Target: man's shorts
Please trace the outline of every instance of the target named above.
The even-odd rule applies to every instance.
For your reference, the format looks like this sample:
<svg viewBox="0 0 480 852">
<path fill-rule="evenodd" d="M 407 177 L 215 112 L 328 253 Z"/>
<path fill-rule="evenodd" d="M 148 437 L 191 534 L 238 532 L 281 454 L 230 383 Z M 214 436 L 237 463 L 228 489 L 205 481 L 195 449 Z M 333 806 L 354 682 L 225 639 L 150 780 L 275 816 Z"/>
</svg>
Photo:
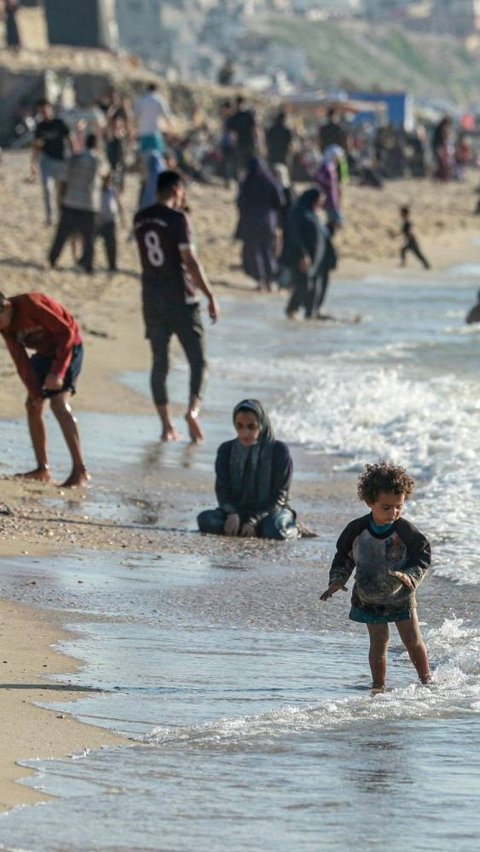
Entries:
<svg viewBox="0 0 480 852">
<path fill-rule="evenodd" d="M 73 347 L 72 357 L 64 378 L 64 382 L 61 389 L 52 391 L 44 391 L 42 395 L 46 398 L 50 398 L 61 393 L 69 392 L 73 395 L 76 391 L 75 384 L 81 370 L 83 359 L 83 345 L 79 344 Z M 55 356 L 47 356 L 36 353 L 30 359 L 30 363 L 42 387 L 49 372 Z"/>
<path fill-rule="evenodd" d="M 163 154 L 165 147 L 162 136 L 159 134 L 151 134 L 149 135 L 142 135 L 138 137 L 139 152 L 142 154 L 152 151 L 158 151 Z"/>
</svg>

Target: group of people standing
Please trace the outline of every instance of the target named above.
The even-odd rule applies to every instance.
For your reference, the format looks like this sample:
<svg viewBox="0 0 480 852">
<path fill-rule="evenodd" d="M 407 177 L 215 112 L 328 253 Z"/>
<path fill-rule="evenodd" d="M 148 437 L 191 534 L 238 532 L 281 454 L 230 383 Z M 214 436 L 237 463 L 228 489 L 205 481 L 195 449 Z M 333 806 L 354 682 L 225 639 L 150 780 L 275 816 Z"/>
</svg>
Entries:
<svg viewBox="0 0 480 852">
<path fill-rule="evenodd" d="M 342 149 L 332 146 L 326 150 L 324 162 L 312 181 L 313 185 L 296 197 L 292 190 L 286 165 L 278 162 L 272 166 L 258 156 L 251 157 L 246 173 L 240 181 L 237 199 L 238 223 L 235 235 L 242 243 L 242 267 L 245 273 L 256 282 L 257 289 L 270 291 L 277 286 L 291 291 L 286 310 L 287 316 L 293 319 L 302 308 L 306 319 L 322 316 L 321 309 L 326 296 L 330 273 L 336 266 L 337 258 L 333 243 L 333 237 L 342 220 L 340 209 L 340 184 L 336 168 L 342 156 Z"/>
</svg>

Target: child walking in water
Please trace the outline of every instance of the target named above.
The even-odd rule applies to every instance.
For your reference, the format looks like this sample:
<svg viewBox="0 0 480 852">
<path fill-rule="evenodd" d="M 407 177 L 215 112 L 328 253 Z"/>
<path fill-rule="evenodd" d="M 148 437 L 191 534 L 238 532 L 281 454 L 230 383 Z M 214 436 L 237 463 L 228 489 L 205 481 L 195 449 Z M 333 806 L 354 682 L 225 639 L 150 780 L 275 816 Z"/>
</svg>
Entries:
<svg viewBox="0 0 480 852">
<path fill-rule="evenodd" d="M 384 461 L 371 465 L 367 464 L 358 484 L 358 495 L 370 509 L 369 514 L 351 521 L 340 535 L 330 572 L 328 589 L 320 596 L 325 602 L 339 590 L 347 591 L 345 585 L 355 568 L 355 581 L 352 592 L 350 619 L 367 625 L 370 639 L 369 660 L 374 690 L 384 690 L 386 681 L 387 651 L 389 639 L 389 623 L 394 622 L 422 683 L 427 684 L 430 679 L 429 663 L 417 616 L 415 592 L 426 573 L 431 561 L 430 545 L 424 535 L 410 522 L 400 517 L 406 501 L 414 492 L 414 482 L 402 467 Z"/>
<path fill-rule="evenodd" d="M 401 262 L 401 266 L 406 266 L 406 255 L 408 251 L 416 256 L 421 262 L 425 269 L 430 269 L 430 264 L 422 252 L 419 246 L 416 238 L 413 232 L 413 228 L 410 216 L 410 210 L 408 206 L 402 206 L 400 209 L 400 214 L 402 221 L 401 233 L 404 238 L 404 242 L 400 250 Z"/>
</svg>

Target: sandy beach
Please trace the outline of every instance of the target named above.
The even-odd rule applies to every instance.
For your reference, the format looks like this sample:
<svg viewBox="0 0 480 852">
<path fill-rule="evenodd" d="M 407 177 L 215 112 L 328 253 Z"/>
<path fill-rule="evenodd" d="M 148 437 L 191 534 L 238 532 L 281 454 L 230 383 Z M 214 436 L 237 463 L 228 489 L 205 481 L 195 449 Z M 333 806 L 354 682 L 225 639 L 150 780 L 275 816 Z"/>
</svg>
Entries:
<svg viewBox="0 0 480 852">
<path fill-rule="evenodd" d="M 104 270 L 102 247 L 98 247 L 98 271 L 92 278 L 74 273 L 67 247 L 55 272 L 47 268 L 45 258 L 52 232 L 44 227 L 40 185 L 29 178 L 29 154 L 5 152 L 0 167 L 0 185 L 4 201 L 0 237 L 1 290 L 8 295 L 39 289 L 59 300 L 78 318 L 83 330 L 87 357 L 74 407 L 79 414 L 89 412 L 144 416 L 153 413 L 149 397 L 115 380 L 123 372 L 148 370 L 149 352 L 144 336 L 140 308 L 138 272 L 135 244 L 127 242 L 128 228 L 119 233 L 121 273 L 110 278 Z M 3 666 L 0 747 L 0 805 L 2 809 L 39 800 L 41 794 L 14 782 L 28 774 L 15 761 L 35 757 L 63 756 L 90 748 L 115 745 L 125 739 L 77 722 L 71 717 L 35 707 L 33 702 L 50 700 L 48 675 L 72 673 L 78 663 L 56 652 L 52 646 L 64 636 L 61 616 L 0 600 L 1 660 Z M 358 278 L 390 272 L 398 266 L 399 205 L 410 202 L 417 236 L 434 270 L 479 259 L 478 220 L 474 213 L 478 175 L 474 172 L 462 183 L 440 185 L 427 181 L 398 181 L 387 184 L 382 191 L 349 186 L 345 194 L 346 223 L 337 240 L 340 257 L 336 278 Z M 155 552 L 161 550 L 164 536 L 172 550 L 178 541 L 167 533 L 97 520 L 91 511 L 81 525 L 71 504 L 82 502 L 82 493 L 68 493 L 53 485 L 28 484 L 4 477 L 0 499 L 0 555 L 4 560 L 18 556 L 58 554 L 77 549 Z M 238 245 L 231 241 L 235 223 L 234 191 L 195 185 L 188 191 L 201 259 L 222 303 L 222 297 L 234 298 L 239 307 L 257 295 L 238 267 Z M 24 391 L 2 344 L 0 348 L 0 410 L 4 422 L 24 417 Z M 193 480 L 186 471 L 167 467 L 157 488 L 161 497 L 168 494 L 172 505 L 191 492 L 212 494 L 212 474 L 195 472 Z M 137 180 L 131 175 L 127 188 L 127 221 L 134 208 Z M 284 295 L 271 294 L 272 311 L 282 313 Z M 31 467 L 31 448 L 26 440 L 23 449 L 24 469 Z M 93 490 L 100 485 L 95 470 L 91 470 Z M 63 693 L 66 701 L 79 697 L 74 691 Z M 118 480 L 122 481 L 122 461 L 118 462 Z M 204 404 L 213 404 L 209 391 Z"/>
</svg>

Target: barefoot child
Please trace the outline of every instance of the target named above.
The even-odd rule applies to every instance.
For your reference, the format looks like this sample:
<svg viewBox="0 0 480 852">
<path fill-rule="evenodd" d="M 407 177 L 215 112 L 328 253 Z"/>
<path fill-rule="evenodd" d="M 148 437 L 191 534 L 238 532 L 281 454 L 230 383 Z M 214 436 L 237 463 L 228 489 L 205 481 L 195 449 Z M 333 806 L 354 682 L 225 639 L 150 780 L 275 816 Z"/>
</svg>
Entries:
<svg viewBox="0 0 480 852">
<path fill-rule="evenodd" d="M 47 457 L 45 424 L 43 417 L 44 400 L 49 398 L 52 411 L 58 421 L 72 458 L 72 470 L 63 487 L 76 487 L 86 485 L 89 477 L 83 461 L 77 425 L 68 402 L 68 395 L 75 392 L 75 382 L 80 372 L 83 353 L 82 340 L 79 327 L 70 313 L 61 305 L 42 293 L 34 292 L 8 298 L 0 293 L 0 330 L 22 381 L 28 390 L 26 405 L 29 430 L 38 467 L 20 476 L 42 482 L 47 482 L 51 479 Z M 28 356 L 26 349 L 34 350 L 34 355 Z"/>
<path fill-rule="evenodd" d="M 356 572 L 352 595 L 350 619 L 367 625 L 370 638 L 369 660 L 374 690 L 385 688 L 389 623 L 394 622 L 422 683 L 428 683 L 430 675 L 427 653 L 421 634 L 416 609 L 415 590 L 426 574 L 431 558 L 429 541 L 411 523 L 401 517 L 404 503 L 413 493 L 414 483 L 404 469 L 391 463 L 382 462 L 367 466 L 358 483 L 358 495 L 370 508 L 370 513 L 349 523 L 339 537 L 330 573 L 328 589 L 320 596 L 325 601 L 339 590 L 346 591 L 345 584 L 355 568 Z"/>
<path fill-rule="evenodd" d="M 408 206 L 403 206 L 399 209 L 402 222 L 401 233 L 403 237 L 404 241 L 400 251 L 401 266 L 406 266 L 406 255 L 409 251 L 416 256 L 421 262 L 425 269 L 430 269 L 430 264 L 422 252 L 413 231 L 413 226 L 410 217 L 410 210 Z"/>
</svg>

